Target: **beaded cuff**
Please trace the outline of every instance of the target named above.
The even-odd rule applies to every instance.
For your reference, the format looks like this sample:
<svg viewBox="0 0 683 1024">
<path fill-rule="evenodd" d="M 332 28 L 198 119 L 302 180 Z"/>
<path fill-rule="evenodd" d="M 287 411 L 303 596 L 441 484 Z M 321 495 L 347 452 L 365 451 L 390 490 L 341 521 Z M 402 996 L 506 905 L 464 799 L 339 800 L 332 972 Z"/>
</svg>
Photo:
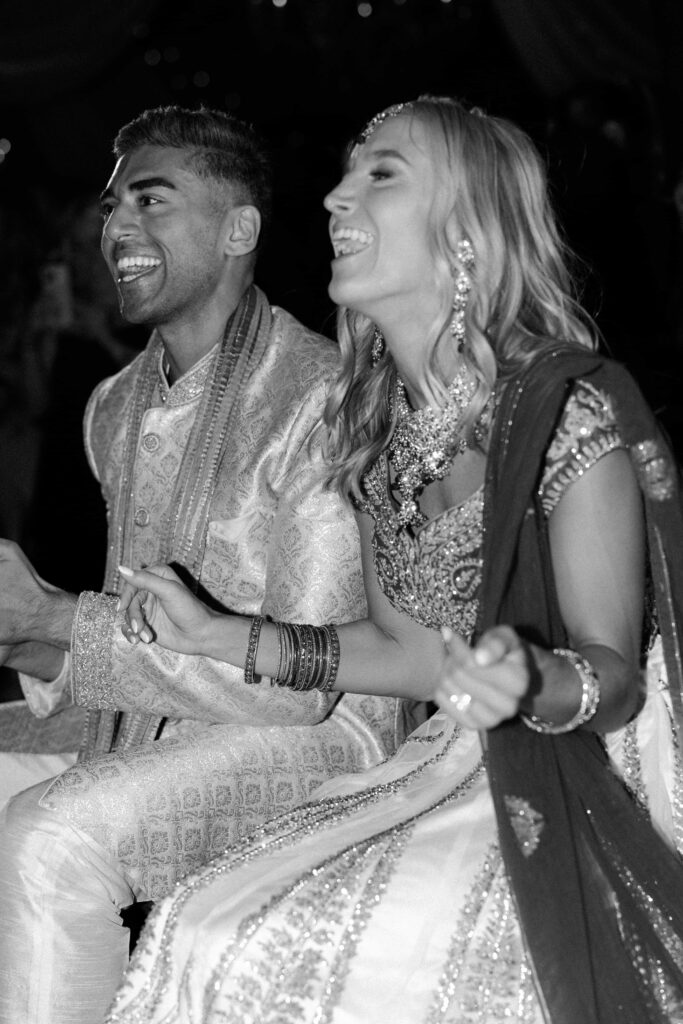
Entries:
<svg viewBox="0 0 683 1024">
<path fill-rule="evenodd" d="M 112 638 L 117 618 L 117 597 L 86 591 L 79 596 L 73 621 L 71 642 L 72 664 L 72 691 L 74 703 L 88 708 L 116 710 L 116 704 L 112 698 L 111 680 L 112 676 Z"/>
</svg>

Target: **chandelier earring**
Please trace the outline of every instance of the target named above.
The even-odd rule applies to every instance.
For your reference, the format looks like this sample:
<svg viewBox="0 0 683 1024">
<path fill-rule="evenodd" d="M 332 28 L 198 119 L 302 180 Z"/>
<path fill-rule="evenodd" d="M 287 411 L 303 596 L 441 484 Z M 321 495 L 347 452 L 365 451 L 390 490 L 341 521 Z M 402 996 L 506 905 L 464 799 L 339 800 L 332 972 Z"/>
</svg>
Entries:
<svg viewBox="0 0 683 1024">
<path fill-rule="evenodd" d="M 384 336 L 378 327 L 375 327 L 374 332 L 371 350 L 371 359 L 373 367 L 377 365 L 384 353 L 385 345 Z"/>
<path fill-rule="evenodd" d="M 470 274 L 474 266 L 474 254 L 471 244 L 466 238 L 458 243 L 456 254 L 461 265 L 455 277 L 453 305 L 453 314 L 450 326 L 450 332 L 456 343 L 458 352 L 463 353 L 465 342 L 465 313 L 469 296 L 472 286 L 472 282 Z"/>
</svg>

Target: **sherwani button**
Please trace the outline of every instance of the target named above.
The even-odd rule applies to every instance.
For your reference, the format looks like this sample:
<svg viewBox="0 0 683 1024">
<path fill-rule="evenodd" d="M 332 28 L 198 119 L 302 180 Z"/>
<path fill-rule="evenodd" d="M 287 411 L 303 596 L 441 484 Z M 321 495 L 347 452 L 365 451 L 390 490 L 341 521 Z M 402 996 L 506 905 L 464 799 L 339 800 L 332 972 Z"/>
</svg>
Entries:
<svg viewBox="0 0 683 1024">
<path fill-rule="evenodd" d="M 136 526 L 143 527 L 149 526 L 150 518 L 150 514 L 148 510 L 143 507 L 136 508 L 133 520 Z"/>
<path fill-rule="evenodd" d="M 153 432 L 149 432 L 142 437 L 142 445 L 145 450 L 146 451 L 151 453 L 157 451 L 160 446 L 160 439 L 159 435 Z"/>
</svg>

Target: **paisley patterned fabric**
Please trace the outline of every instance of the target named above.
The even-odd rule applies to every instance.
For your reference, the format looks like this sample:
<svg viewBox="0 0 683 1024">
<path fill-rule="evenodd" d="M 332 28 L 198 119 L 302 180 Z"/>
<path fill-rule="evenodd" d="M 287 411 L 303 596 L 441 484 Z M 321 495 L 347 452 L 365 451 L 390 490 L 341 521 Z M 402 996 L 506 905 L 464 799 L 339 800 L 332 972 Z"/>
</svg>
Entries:
<svg viewBox="0 0 683 1024">
<path fill-rule="evenodd" d="M 80 763 L 61 774 L 49 787 L 38 803 L 92 838 L 116 860 L 130 888 L 139 900 L 155 899 L 169 893 L 179 878 L 198 868 L 262 822 L 266 816 L 282 813 L 309 800 L 319 785 L 337 774 L 360 771 L 359 766 L 382 758 L 382 728 L 389 745 L 390 722 L 376 717 L 376 701 L 366 700 L 367 722 L 361 727 L 363 703 L 348 714 L 342 701 L 334 715 L 316 726 L 230 726 L 187 721 L 174 727 L 173 735 L 126 751 L 119 751 Z M 404 730 L 403 721 L 393 723 L 395 730 Z"/>
<path fill-rule="evenodd" d="M 186 881 L 154 910 L 107 1020 L 111 1024 L 362 1024 L 371 1021 L 399 1024 L 486 1024 L 506 1020 L 537 1024 L 546 1019 L 536 991 L 497 843 L 495 819 L 479 737 L 438 712 L 411 735 L 392 758 L 366 772 L 329 781 L 317 791 L 315 801 L 258 828 Z M 385 467 L 380 461 L 368 478 L 366 510 L 376 517 L 375 563 L 381 584 L 394 605 L 433 625 L 472 622 L 469 604 L 475 601 L 481 525 L 480 500 L 475 496 L 412 534 L 395 529 Z M 548 516 L 572 481 L 604 455 L 621 445 L 607 395 L 580 381 L 569 398 L 547 460 L 541 489 Z M 529 807 L 511 805 L 520 844 L 531 854 L 544 826 Z M 652 701 L 662 700 L 661 664 L 653 666 L 649 684 Z M 467 570 L 467 587 L 453 586 L 462 566 Z M 638 758 L 638 746 L 626 740 L 630 758 Z"/>
<path fill-rule="evenodd" d="M 217 661 L 174 654 L 155 645 L 131 647 L 122 637 L 114 596 L 87 592 L 80 597 L 73 628 L 71 679 L 74 704 L 89 708 L 148 712 L 166 716 L 157 741 L 81 762 L 59 775 L 46 789 L 40 803 L 92 837 L 118 861 L 137 896 L 154 899 L 170 889 L 176 880 L 260 821 L 307 799 L 318 784 L 337 773 L 365 769 L 388 755 L 420 719 L 420 706 L 388 698 L 295 693 L 264 680 L 256 686 L 244 686 L 242 670 Z M 315 440 L 328 387 L 338 371 L 336 345 L 308 331 L 283 310 L 274 309 L 270 343 L 244 386 L 233 437 L 213 497 L 199 588 L 225 609 L 303 622 L 344 622 L 365 613 L 357 528 L 351 510 L 323 487 L 323 465 Z M 157 562 L 167 503 L 212 362 L 210 352 L 169 389 L 160 365 L 157 393 L 143 420 L 133 482 L 135 565 Z M 86 450 L 107 502 L 112 534 L 121 526 L 111 519 L 124 448 L 126 416 L 140 359 L 96 388 L 85 415 Z"/>
</svg>

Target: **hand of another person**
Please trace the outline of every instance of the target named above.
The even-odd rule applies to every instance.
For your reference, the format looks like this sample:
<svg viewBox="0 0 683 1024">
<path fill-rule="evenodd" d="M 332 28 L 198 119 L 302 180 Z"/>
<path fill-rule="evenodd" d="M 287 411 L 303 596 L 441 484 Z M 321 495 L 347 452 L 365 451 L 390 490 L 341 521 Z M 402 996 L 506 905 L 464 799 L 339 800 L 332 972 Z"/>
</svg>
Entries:
<svg viewBox="0 0 683 1024">
<path fill-rule="evenodd" d="M 18 545 L 12 541 L 0 539 L 0 644 L 7 648 L 4 652 L 3 662 L 6 661 L 14 644 L 30 638 L 31 620 L 35 604 L 42 599 L 43 593 L 39 579 L 34 569 Z"/>
<path fill-rule="evenodd" d="M 76 599 L 42 580 L 18 545 L 12 541 L 0 538 L 0 645 L 12 645 L 34 640 L 68 647 L 72 617 Z M 4 661 L 10 657 L 6 653 Z"/>
<path fill-rule="evenodd" d="M 463 726 L 477 730 L 493 728 L 518 712 L 520 701 L 528 689 L 530 674 L 527 650 L 516 632 L 508 626 L 497 626 L 487 631 L 473 648 L 450 630 L 443 628 L 442 633 L 447 652 L 438 686 L 433 697 L 439 706 Z"/>
<path fill-rule="evenodd" d="M 13 644 L 0 644 L 0 665 L 25 674 L 34 678 L 48 682 L 53 680 L 59 675 L 64 663 L 65 652 L 64 648 L 37 641 L 29 641 Z"/>
<path fill-rule="evenodd" d="M 139 642 L 150 643 L 153 639 L 162 646 L 180 653 L 189 654 L 200 653 L 203 634 L 216 615 L 186 587 L 175 572 L 168 565 L 158 565 L 135 571 L 124 566 L 118 566 L 124 580 L 119 607 L 124 613 L 123 635 L 133 646 Z"/>
</svg>

